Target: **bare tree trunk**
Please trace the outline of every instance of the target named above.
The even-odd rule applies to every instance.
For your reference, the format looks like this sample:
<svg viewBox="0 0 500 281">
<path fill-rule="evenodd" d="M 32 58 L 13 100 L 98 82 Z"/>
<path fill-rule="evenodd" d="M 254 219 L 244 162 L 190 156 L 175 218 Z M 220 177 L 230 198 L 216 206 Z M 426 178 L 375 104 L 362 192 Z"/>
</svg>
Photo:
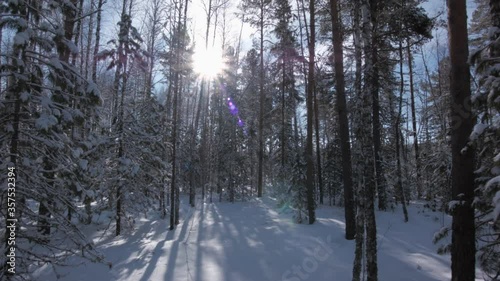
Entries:
<svg viewBox="0 0 500 281">
<path fill-rule="evenodd" d="M 285 113 L 286 108 L 285 103 L 285 97 L 286 87 L 285 83 L 286 77 L 286 60 L 284 55 L 282 62 L 282 74 L 281 97 L 281 138 L 280 142 L 281 148 L 281 163 L 280 176 L 280 180 L 284 180 L 285 176 L 286 150 L 286 141 L 285 128 L 286 124 Z"/>
<path fill-rule="evenodd" d="M 76 31 L 75 36 L 75 46 L 79 46 L 79 42 L 82 32 L 82 27 L 81 29 L 82 23 L 82 19 L 78 19 L 80 20 L 77 20 L 77 23 L 75 31 Z M 77 11 L 77 15 L 76 13 L 75 18 L 81 18 L 82 13 L 83 9 L 83 4 L 84 0 L 80 0 L 78 4 Z M 77 53 L 72 53 L 71 58 L 71 64 L 75 66 Z M 81 59 L 80 68 L 80 73 L 83 73 L 82 69 L 84 64 L 84 63 Z M 80 54 L 84 53 L 81 50 Z M 83 44 L 81 44 L 81 45 L 83 49 Z"/>
<path fill-rule="evenodd" d="M 182 13 L 182 1 L 180 1 L 178 20 L 175 33 L 174 34 L 174 48 L 176 57 L 176 61 L 174 69 L 173 104 L 173 118 L 172 141 L 172 164 L 170 198 L 170 230 L 174 230 L 178 217 L 176 217 L 177 206 L 177 200 L 176 200 L 178 185 L 176 181 L 177 171 L 177 146 L 178 116 L 179 116 L 178 112 L 180 85 L 180 73 L 181 57 L 182 53 L 181 49 L 183 44 L 181 42 L 181 35 L 182 29 L 181 25 Z"/>
<path fill-rule="evenodd" d="M 322 177 L 321 158 L 320 136 L 319 125 L 319 107 L 318 103 L 317 94 L 315 90 L 314 93 L 314 115 L 315 121 L 314 119 L 315 131 L 316 153 L 317 178 L 318 179 L 319 199 L 320 204 L 323 204 L 323 199 L 324 195 L 323 188 L 323 181 Z"/>
<path fill-rule="evenodd" d="M 396 120 L 394 125 L 394 129 L 396 144 L 397 178 L 397 190 L 400 200 L 402 204 L 404 219 L 405 222 L 408 222 L 408 211 L 407 213 L 405 194 L 402 182 L 401 154 L 400 149 L 401 151 L 400 141 L 401 143 L 401 135 L 400 122 L 402 111 L 402 106 L 404 87 L 403 59 L 403 51 L 402 44 L 400 41 L 399 45 L 400 65 L 400 93 L 398 103 L 399 104 L 397 112 Z"/>
<path fill-rule="evenodd" d="M 449 43 L 451 68 L 450 73 L 451 112 L 452 120 L 451 132 L 452 164 L 451 176 L 452 180 L 452 199 L 455 204 L 451 211 L 453 215 L 451 257 L 452 281 L 475 281 L 475 232 L 474 209 L 472 205 L 474 197 L 474 149 L 468 146 L 469 138 L 473 125 L 473 116 L 471 110 L 470 72 L 468 62 L 469 57 L 467 23 L 466 4 L 465 0 L 447 1 L 448 13 Z"/>
<path fill-rule="evenodd" d="M 128 56 L 121 51 L 119 51 L 122 63 L 121 67 L 117 66 L 117 72 L 121 68 L 121 75 L 118 75 L 118 80 L 115 76 L 115 83 L 116 98 L 120 97 L 120 101 L 116 103 L 118 114 L 116 118 L 116 122 L 118 126 L 117 130 L 118 138 L 119 138 L 118 145 L 118 150 L 117 159 L 123 158 L 124 154 L 124 107 L 125 91 L 128 78 L 127 72 L 128 60 Z M 123 183 L 120 179 L 116 191 L 116 236 L 119 236 L 121 232 L 122 202 L 122 197 Z M 121 17 L 122 21 L 127 16 L 126 11 L 126 6 L 127 0 L 123 0 L 123 4 Z M 124 46 L 124 41 L 120 39 L 119 48 L 123 50 Z M 121 79 L 121 85 L 119 84 Z"/>
<path fill-rule="evenodd" d="M 431 78 L 424 52 L 424 48 L 420 45 L 420 50 L 428 85 L 429 85 L 430 91 L 431 96 L 435 96 L 434 87 Z M 429 111 L 429 107 L 427 97 L 427 93 L 426 93 L 424 102 L 425 108 L 425 115 L 423 116 L 425 124 L 426 132 L 426 141 L 428 145 L 430 142 L 429 121 L 429 117 L 428 113 Z M 426 194 L 426 200 L 433 200 L 433 191 L 432 193 L 433 186 L 430 182 L 430 175 L 424 167 L 423 171 L 425 174 L 424 185 L 427 189 Z"/>
<path fill-rule="evenodd" d="M 93 31 L 94 19 L 94 10 L 95 0 L 91 0 L 90 3 L 90 10 L 89 23 L 87 37 L 87 43 L 85 53 L 85 78 L 88 79 L 89 77 L 89 70 L 90 58 L 90 54 L 94 29 Z"/>
<path fill-rule="evenodd" d="M 155 1 L 151 1 L 151 8 L 152 10 L 149 19 L 152 25 L 150 32 L 150 36 L 148 42 L 147 50 L 149 54 L 148 64 L 149 68 L 146 74 L 146 83 L 144 94 L 145 92 L 145 97 L 149 97 L 151 91 L 153 86 L 153 75 L 154 65 L 156 58 L 156 52 L 155 47 L 158 34 L 158 25 L 160 24 L 161 2 L 157 0 L 153 0 Z"/>
<path fill-rule="evenodd" d="M 174 90 L 173 105 L 173 118 L 172 141 L 172 165 L 170 195 L 170 230 L 173 230 L 175 227 L 175 208 L 176 202 L 175 198 L 176 184 L 176 165 L 177 161 L 176 157 L 177 149 L 177 127 L 178 119 L 177 121 L 178 111 L 177 107 L 178 103 L 178 95 L 177 90 Z M 176 80 L 178 79 L 178 75 L 176 73 Z"/>
<path fill-rule="evenodd" d="M 259 137 L 258 158 L 258 180 L 257 187 L 258 197 L 262 197 L 263 193 L 263 156 L 264 152 L 263 135 L 264 111 L 264 103 L 265 99 L 264 90 L 264 30 L 264 4 L 263 0 L 260 0 L 260 54 L 259 93 L 259 116 L 258 133 Z"/>
<path fill-rule="evenodd" d="M 308 44 L 309 53 L 308 72 L 308 81 L 306 105 L 307 111 L 307 125 L 306 148 L 306 161 L 307 165 L 306 174 L 307 202 L 308 215 L 309 219 L 309 224 L 313 224 L 315 221 L 315 211 L 314 188 L 314 172 L 313 149 L 313 121 L 314 114 L 313 101 L 315 86 L 314 76 L 315 70 L 315 0 L 310 0 L 309 6 L 310 28 L 310 36 Z"/>
<path fill-rule="evenodd" d="M 386 210 L 386 195 L 385 184 L 382 166 L 381 151 L 381 137 L 380 110 L 379 93 L 380 89 L 379 76 L 379 53 L 378 49 L 380 45 L 378 31 L 378 21 L 379 5 L 380 1 L 371 0 L 370 3 L 372 27 L 373 32 L 371 45 L 372 59 L 372 70 L 370 75 L 372 96 L 372 114 L 373 146 L 375 166 L 375 173 L 376 187 L 378 195 L 378 206 L 379 210 Z"/>
<path fill-rule="evenodd" d="M 105 2 L 105 0 L 98 0 L 97 10 L 96 23 L 96 35 L 94 49 L 93 53 L 92 68 L 92 81 L 96 83 L 97 77 L 97 60 L 98 62 L 97 56 L 99 52 L 100 42 L 100 32 L 101 26 L 102 12 L 102 8 Z"/>
<path fill-rule="evenodd" d="M 409 72 L 410 97 L 411 108 L 412 122 L 412 131 L 414 143 L 415 160 L 416 168 L 416 176 L 417 198 L 421 199 L 422 194 L 421 171 L 421 165 L 419 156 L 418 133 L 417 123 L 416 118 L 415 99 L 414 92 L 413 69 L 413 61 L 412 57 L 410 44 L 410 40 L 408 38 L 407 43 L 408 64 Z"/>
<path fill-rule="evenodd" d="M 364 162 L 363 168 L 364 190 L 363 195 L 365 211 L 366 247 L 367 275 L 367 281 L 378 281 L 377 264 L 377 250 L 376 225 L 374 209 L 375 183 L 374 171 L 375 159 L 373 151 L 374 140 L 373 133 L 370 129 L 373 126 L 371 113 L 373 100 L 374 85 L 374 53 L 372 49 L 377 47 L 373 45 L 373 21 L 372 17 L 377 16 L 372 14 L 372 9 L 371 5 L 376 5 L 375 0 L 362 0 L 362 6 L 363 32 L 365 60 L 365 88 L 362 99 L 362 108 L 360 129 L 360 133 L 362 145 L 362 155 Z"/>
<path fill-rule="evenodd" d="M 358 183 L 357 200 L 356 228 L 355 239 L 355 258 L 353 264 L 353 281 L 361 281 L 361 274 L 363 267 L 363 262 L 365 247 L 365 217 L 364 190 L 362 184 Z"/>
<path fill-rule="evenodd" d="M 344 201 L 346 228 L 345 236 L 347 240 L 351 240 L 355 238 L 356 230 L 355 213 L 353 189 L 352 174 L 351 152 L 349 126 L 346 101 L 343 56 L 343 40 L 341 30 L 342 30 L 338 6 L 339 4 L 338 0 L 330 0 L 330 4 L 332 17 L 333 44 L 335 73 L 337 100 L 337 112 L 339 120 L 338 124 L 340 137 L 342 158 L 342 174 L 344 193 Z"/>
<path fill-rule="evenodd" d="M 236 61 L 236 67 L 239 68 L 240 62 L 239 60 L 241 48 L 241 42 L 242 32 L 244 24 L 244 15 L 242 15 L 240 31 L 239 32 L 238 41 L 235 53 Z"/>
</svg>

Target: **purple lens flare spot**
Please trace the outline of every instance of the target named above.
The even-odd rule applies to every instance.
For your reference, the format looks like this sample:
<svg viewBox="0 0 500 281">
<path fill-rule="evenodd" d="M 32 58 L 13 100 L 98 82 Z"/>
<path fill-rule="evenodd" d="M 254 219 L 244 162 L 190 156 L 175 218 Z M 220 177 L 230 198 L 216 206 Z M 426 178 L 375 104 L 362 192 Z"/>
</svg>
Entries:
<svg viewBox="0 0 500 281">
<path fill-rule="evenodd" d="M 243 129 L 244 134 L 247 135 L 247 132 L 246 127 L 244 122 L 239 116 L 239 111 L 236 105 L 233 101 L 231 97 L 227 97 L 227 105 L 230 112 L 233 116 L 237 117 L 238 120 L 237 123 L 238 126 Z M 222 88 L 222 85 L 221 86 Z"/>
<path fill-rule="evenodd" d="M 231 98 L 228 98 L 228 106 L 230 111 L 232 115 L 237 116 L 238 114 L 238 109 L 235 104 L 231 101 Z"/>
</svg>

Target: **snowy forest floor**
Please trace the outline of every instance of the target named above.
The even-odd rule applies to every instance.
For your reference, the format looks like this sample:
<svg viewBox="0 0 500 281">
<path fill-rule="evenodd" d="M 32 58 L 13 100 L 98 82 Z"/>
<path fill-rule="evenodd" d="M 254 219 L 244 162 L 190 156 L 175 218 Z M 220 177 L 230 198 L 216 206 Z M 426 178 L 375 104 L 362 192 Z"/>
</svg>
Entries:
<svg viewBox="0 0 500 281">
<path fill-rule="evenodd" d="M 72 281 L 105 281 L 109 280 L 132 281 L 216 281 L 289 281 L 308 280 L 314 281 L 331 280 L 337 281 L 351 280 L 355 241 L 344 240 L 344 215 L 341 207 L 318 206 L 316 223 L 312 225 L 294 223 L 291 212 L 278 208 L 275 199 L 269 197 L 243 202 L 201 203 L 199 199 L 194 209 L 187 207 L 187 197 L 182 197 L 181 222 L 173 232 L 168 230 L 168 218 L 163 220 L 153 217 L 137 221 L 134 227 L 119 237 L 114 237 L 111 229 L 102 237 L 103 229 L 97 231 L 95 226 L 91 236 L 100 250 L 106 255 L 106 259 L 113 264 L 111 270 L 104 264 L 84 263 L 76 267 L 57 268 L 59 280 Z M 410 223 L 404 223 L 401 210 L 377 212 L 379 281 L 411 281 L 450 280 L 450 256 L 436 254 L 437 246 L 432 243 L 433 234 L 450 221 L 448 216 L 425 209 L 422 204 L 414 203 L 409 206 Z M 36 280 L 58 280 L 51 267 L 45 267 L 35 273 Z"/>
</svg>

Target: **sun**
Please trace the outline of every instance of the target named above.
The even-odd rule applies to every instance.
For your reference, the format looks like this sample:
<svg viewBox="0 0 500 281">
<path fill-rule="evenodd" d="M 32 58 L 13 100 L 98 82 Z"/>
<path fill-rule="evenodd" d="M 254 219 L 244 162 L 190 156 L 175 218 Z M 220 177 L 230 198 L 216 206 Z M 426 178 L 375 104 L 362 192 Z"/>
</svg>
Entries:
<svg viewBox="0 0 500 281">
<path fill-rule="evenodd" d="M 205 78 L 213 78 L 222 72 L 224 68 L 224 64 L 220 48 L 207 48 L 209 49 L 201 48 L 196 48 L 193 57 L 193 67 L 194 71 L 200 75 Z"/>
</svg>

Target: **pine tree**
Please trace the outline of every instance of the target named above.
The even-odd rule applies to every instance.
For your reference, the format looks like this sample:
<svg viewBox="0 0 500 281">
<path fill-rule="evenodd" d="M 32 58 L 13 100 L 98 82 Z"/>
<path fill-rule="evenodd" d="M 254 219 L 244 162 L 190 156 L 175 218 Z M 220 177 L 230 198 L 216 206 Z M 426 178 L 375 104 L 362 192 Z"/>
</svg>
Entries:
<svg viewBox="0 0 500 281">
<path fill-rule="evenodd" d="M 265 99 L 264 84 L 265 82 L 264 77 L 265 73 L 264 60 L 264 31 L 268 16 L 267 11 L 271 3 L 271 0 L 267 0 L 251 1 L 247 0 L 242 2 L 242 6 L 241 9 L 245 11 L 248 15 L 245 19 L 258 28 L 260 36 L 260 50 L 259 55 L 260 59 L 259 68 L 259 102 L 258 135 L 258 155 L 257 188 L 257 196 L 262 198 L 263 192 L 263 188 L 264 178 L 263 174 L 264 146 L 264 123 Z"/>
<path fill-rule="evenodd" d="M 82 77 L 70 60 L 71 55 L 77 52 L 73 30 L 78 12 L 76 2 L 56 1 L 49 3 L 19 1 L 8 3 L 6 10 L 10 16 L 1 20 L 0 27 L 13 32 L 11 54 L 2 53 L 1 66 L 2 72 L 7 74 L 6 94 L 0 101 L 0 107 L 8 109 L 1 113 L 1 118 L 6 135 L 2 140 L 0 149 L 6 157 L 1 166 L 5 171 L 9 167 L 15 167 L 16 195 L 16 211 L 13 215 L 17 219 L 16 238 L 16 274 L 23 278 L 28 278 L 32 264 L 65 264 L 67 257 L 75 253 L 75 249 L 86 258 L 96 261 L 101 261 L 102 257 L 68 216 L 68 210 L 76 210 L 73 199 L 74 191 L 85 184 L 86 163 L 82 156 L 85 152 L 71 135 L 71 127 L 79 127 L 86 121 L 83 117 L 85 112 L 92 112 L 98 100 L 98 92 L 94 85 Z M 28 201 L 40 203 L 37 212 L 28 207 Z M 7 268 L 2 258 L 0 278 L 5 276 Z M 68 242 L 61 246 L 53 237 L 61 237 Z M 33 244 L 42 246 L 43 251 L 33 248 Z M 48 23 L 48 18 L 58 24 L 52 25 Z M 6 252 L 11 247 L 5 247 L 2 252 Z M 6 222 L 7 217 L 3 217 L 2 221 Z"/>
<path fill-rule="evenodd" d="M 291 23 L 292 13 L 290 4 L 288 0 L 278 0 L 274 2 L 275 10 L 274 17 L 278 20 L 273 32 L 278 39 L 277 44 L 270 50 L 277 56 L 276 65 L 276 76 L 280 78 L 276 83 L 279 90 L 279 100 L 275 102 L 280 106 L 280 113 L 279 138 L 280 147 L 279 164 L 279 178 L 280 182 L 286 181 L 287 175 L 290 171 L 292 161 L 291 152 L 292 146 L 290 142 L 292 133 L 292 114 L 296 109 L 291 107 L 291 99 L 294 98 L 295 90 L 294 63 L 298 58 L 298 54 L 295 48 L 296 41 L 291 29 Z"/>
<path fill-rule="evenodd" d="M 478 263 L 491 280 L 497 279 L 500 274 L 500 265 L 498 261 L 500 257 L 498 230 L 500 226 L 500 195 L 500 161 L 499 157 L 500 137 L 500 121 L 498 117 L 500 112 L 499 98 L 500 94 L 498 66 L 498 59 L 500 55 L 500 49 L 496 43 L 500 35 L 500 5 L 495 1 L 479 1 L 477 10 L 474 14 L 472 26 L 477 39 L 473 42 L 479 47 L 472 54 L 472 63 L 475 64 L 480 83 L 479 91 L 473 97 L 473 108 L 479 120 L 470 136 L 470 146 L 476 146 L 478 167 L 476 171 L 478 188 L 476 190 L 476 197 L 474 201 L 474 206 L 478 212 L 476 214 L 476 237 L 482 241 L 478 249 Z M 486 32 L 489 30 L 495 30 L 495 32 Z"/>
<path fill-rule="evenodd" d="M 125 143 L 126 133 L 124 129 L 126 114 L 125 103 L 128 86 L 129 74 L 131 66 L 135 60 L 144 70 L 146 66 L 144 59 L 145 53 L 141 48 L 142 39 L 136 28 L 132 26 L 131 9 L 133 1 L 123 0 L 122 5 L 121 18 L 118 23 L 119 29 L 118 38 L 110 40 L 108 43 L 114 45 L 112 49 L 107 49 L 98 54 L 100 60 L 111 59 L 108 69 L 115 68 L 115 75 L 113 85 L 113 102 L 111 126 L 111 131 L 118 139 L 115 159 L 118 171 L 118 177 L 115 181 L 115 185 L 114 194 L 116 202 L 116 236 L 121 234 L 123 211 L 123 202 L 129 183 L 124 181 L 127 175 L 132 176 L 136 172 L 129 172 L 136 170 L 136 164 L 125 149 Z"/>
</svg>

